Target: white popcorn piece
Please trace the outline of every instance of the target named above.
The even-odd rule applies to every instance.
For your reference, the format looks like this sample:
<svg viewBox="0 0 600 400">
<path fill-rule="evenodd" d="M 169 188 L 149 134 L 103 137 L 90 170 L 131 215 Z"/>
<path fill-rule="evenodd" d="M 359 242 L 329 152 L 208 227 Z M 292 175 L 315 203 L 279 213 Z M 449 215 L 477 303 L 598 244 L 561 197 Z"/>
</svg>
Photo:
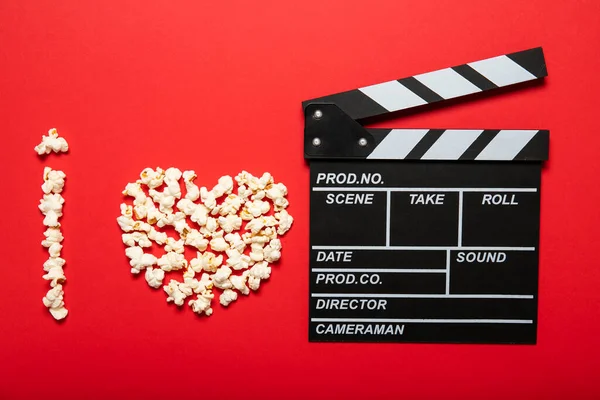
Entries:
<svg viewBox="0 0 600 400">
<path fill-rule="evenodd" d="M 191 229 L 187 223 L 186 215 L 185 214 L 181 212 L 176 212 L 178 213 L 173 214 L 173 218 L 172 225 L 175 229 L 176 231 L 182 235 L 186 235 L 187 233 L 191 231 Z"/>
<path fill-rule="evenodd" d="M 37 145 L 34 149 L 38 155 L 48 154 L 53 151 L 54 153 L 67 152 L 69 148 L 67 141 L 63 138 L 59 136 L 56 128 L 53 128 L 48 131 L 48 136 L 43 135 L 41 143 Z"/>
<path fill-rule="evenodd" d="M 55 258 L 49 258 L 43 265 L 44 271 L 49 272 L 53 269 L 58 268 L 62 269 L 66 262 L 63 258 L 57 257 L 53 257 Z"/>
<path fill-rule="evenodd" d="M 130 217 L 122 215 L 117 218 L 117 221 L 121 229 L 125 232 L 140 231 L 148 233 L 152 230 L 152 226 L 142 221 L 138 221 L 134 220 Z"/>
<path fill-rule="evenodd" d="M 141 182 L 147 186 L 151 189 L 154 189 L 162 185 L 165 177 L 165 172 L 161 168 L 157 168 L 156 171 L 151 168 L 146 168 L 140 173 Z"/>
<path fill-rule="evenodd" d="M 214 296 L 211 290 L 206 290 L 197 296 L 197 300 L 189 300 L 188 304 L 194 312 L 200 315 L 203 313 L 210 317 L 213 311 L 211 307 L 211 303 Z"/>
<path fill-rule="evenodd" d="M 154 206 L 154 203 L 152 203 L 152 207 L 148 207 L 146 210 L 147 212 L 146 219 L 148 223 L 152 225 L 157 224 L 158 221 L 163 219 L 167 216 L 159 210 L 159 209 Z"/>
<path fill-rule="evenodd" d="M 168 213 L 166 214 L 172 213 L 172 209 L 175 204 L 176 197 L 168 192 L 169 188 L 166 188 L 165 191 L 160 192 L 154 189 L 149 189 L 149 194 L 152 198 L 154 202 L 159 204 L 159 210 L 163 213 Z"/>
<path fill-rule="evenodd" d="M 233 249 L 237 250 L 238 252 L 242 253 L 246 247 L 246 243 L 242 240 L 242 238 L 239 233 L 230 233 L 226 235 L 225 234 L 224 238 L 229 244 L 230 248 Z"/>
<path fill-rule="evenodd" d="M 222 216 L 231 215 L 237 214 L 237 213 L 241 207 L 246 201 L 239 196 L 234 194 L 229 194 L 225 199 L 222 204 L 216 206 L 211 212 L 213 215 L 217 213 Z"/>
<path fill-rule="evenodd" d="M 265 219 L 263 218 L 256 218 L 251 220 L 246 224 L 245 228 L 246 230 L 250 230 L 252 234 L 256 235 L 257 234 L 264 228 L 265 224 Z"/>
<path fill-rule="evenodd" d="M 259 289 L 261 280 L 260 279 L 253 276 L 248 276 L 248 288 L 249 286 L 250 290 L 255 291 Z"/>
<path fill-rule="evenodd" d="M 188 264 L 188 266 L 183 274 L 184 281 L 186 279 L 194 279 L 195 277 L 196 272 Z"/>
<path fill-rule="evenodd" d="M 181 254 L 184 253 L 184 244 L 185 244 L 184 240 L 180 239 L 181 240 L 176 240 L 172 238 L 168 237 L 166 242 L 165 249 L 166 252 L 173 252 Z"/>
<path fill-rule="evenodd" d="M 48 252 L 51 258 L 55 258 L 60 256 L 61 252 L 63 246 L 59 243 L 54 243 L 48 248 Z"/>
<path fill-rule="evenodd" d="M 216 207 L 217 204 L 215 196 L 213 192 L 206 189 L 206 187 L 201 187 L 200 190 L 200 198 L 203 203 L 208 210 L 211 210 Z"/>
<path fill-rule="evenodd" d="M 145 278 L 149 286 L 156 289 L 160 288 L 162 286 L 164 277 L 165 277 L 165 273 L 162 269 L 158 268 L 147 267 L 145 273 Z"/>
<path fill-rule="evenodd" d="M 158 210 L 154 205 L 153 200 L 149 197 L 145 196 L 134 201 L 134 206 L 133 210 L 134 214 L 137 219 L 143 219 L 148 217 L 149 214 L 155 215 Z M 149 223 L 156 223 L 156 219 L 147 218 L 148 224 Z"/>
<path fill-rule="evenodd" d="M 52 194 L 44 194 L 43 198 L 40 200 L 40 204 L 38 207 L 45 216 L 43 224 L 48 227 L 53 227 L 57 228 L 62 225 L 57 220 L 63 215 L 62 210 L 64 202 L 64 198 L 58 193 L 54 193 Z"/>
<path fill-rule="evenodd" d="M 229 279 L 233 271 L 226 265 L 222 265 L 211 277 L 212 281 L 215 287 L 222 289 L 228 289 L 232 287 L 232 284 Z"/>
<path fill-rule="evenodd" d="M 216 256 L 213 252 L 206 251 L 203 253 L 198 252 L 196 257 L 190 261 L 190 267 L 196 272 L 206 271 L 209 272 L 215 272 L 223 262 L 223 255 Z"/>
<path fill-rule="evenodd" d="M 137 274 L 146 268 L 157 264 L 157 259 L 154 255 L 145 253 L 141 247 L 137 246 L 127 247 L 125 251 L 126 255 L 130 260 L 131 271 L 133 274 Z"/>
<path fill-rule="evenodd" d="M 249 232 L 242 234 L 242 238 L 246 244 L 257 243 L 265 244 L 269 242 L 272 239 L 267 236 L 263 235 L 253 235 Z"/>
<path fill-rule="evenodd" d="M 194 247 L 199 250 L 202 251 L 206 250 L 209 242 L 199 231 L 195 229 L 191 229 L 189 233 L 185 236 L 185 244 Z"/>
<path fill-rule="evenodd" d="M 257 263 L 248 271 L 248 285 L 251 290 L 255 291 L 259 289 L 261 280 L 265 280 L 269 278 L 271 271 L 271 267 L 269 267 L 267 262 L 263 262 Z"/>
<path fill-rule="evenodd" d="M 188 264 L 187 260 L 185 258 L 184 254 L 177 253 L 173 252 L 168 252 L 157 260 L 157 264 L 160 268 L 166 272 L 183 269 L 183 268 L 187 268 Z"/>
<path fill-rule="evenodd" d="M 269 212 L 270 206 L 269 202 L 260 200 L 247 201 L 245 205 L 245 210 L 255 218 L 260 216 Z"/>
<path fill-rule="evenodd" d="M 266 196 L 273 201 L 275 211 L 279 211 L 288 207 L 289 203 L 285 197 L 287 194 L 287 187 L 281 183 L 277 183 L 272 185 L 269 189 L 266 190 Z"/>
<path fill-rule="evenodd" d="M 261 233 L 261 235 L 268 237 L 270 241 L 271 240 L 276 239 L 278 235 L 277 231 L 278 230 L 273 227 L 266 227 Z"/>
<path fill-rule="evenodd" d="M 47 227 L 59 227 L 62 225 L 58 222 L 59 216 L 57 213 L 53 211 L 49 211 L 46 215 L 43 221 L 43 225 Z"/>
<path fill-rule="evenodd" d="M 259 217 L 264 224 L 264 226 L 269 227 L 276 227 L 279 223 L 279 222 L 274 216 L 270 215 L 266 216 Z"/>
<path fill-rule="evenodd" d="M 64 239 L 64 238 L 59 228 L 53 227 L 49 227 L 44 233 L 46 239 L 41 242 L 42 246 L 45 247 L 49 248 L 52 244 L 57 243 L 61 243 Z"/>
<path fill-rule="evenodd" d="M 178 306 L 182 306 L 184 303 L 186 297 L 190 295 L 185 293 L 187 292 L 182 291 L 180 285 L 181 285 L 178 281 L 174 280 L 170 280 L 169 284 L 164 286 L 163 289 L 168 295 L 167 302 L 172 302 Z"/>
<path fill-rule="evenodd" d="M 193 170 L 183 172 L 183 177 L 186 188 L 186 194 L 184 198 L 193 201 L 197 201 L 200 196 L 200 191 L 197 185 L 194 184 L 193 181 L 197 176 Z"/>
<path fill-rule="evenodd" d="M 252 243 L 251 246 L 251 251 L 249 255 L 250 259 L 255 262 L 259 262 L 264 260 L 264 248 L 262 243 Z"/>
<path fill-rule="evenodd" d="M 130 247 L 138 245 L 140 247 L 151 247 L 152 243 L 149 238 L 145 233 L 141 232 L 134 232 L 132 233 L 126 233 L 122 234 L 122 240 L 124 244 Z"/>
<path fill-rule="evenodd" d="M 162 215 L 158 220 L 156 225 L 161 228 L 166 227 L 164 226 L 174 225 L 175 217 L 176 219 L 175 214 L 171 213 L 173 212 L 167 212 L 169 213 L 162 214 Z"/>
<path fill-rule="evenodd" d="M 277 231 L 278 234 L 282 235 L 284 234 L 290 229 L 293 222 L 293 218 L 286 210 L 282 210 L 277 213 L 274 214 L 275 216 L 279 221 L 279 225 Z"/>
<path fill-rule="evenodd" d="M 272 176 L 266 171 L 261 178 L 258 178 L 245 171 L 243 171 L 235 177 L 239 185 L 244 185 L 248 186 L 251 191 L 255 193 L 259 191 L 264 189 L 273 182 Z"/>
<path fill-rule="evenodd" d="M 226 175 L 219 178 L 218 183 L 212 190 L 212 194 L 213 194 L 215 198 L 219 198 L 223 196 L 225 194 L 229 194 L 232 192 L 233 186 L 233 179 L 229 176 Z"/>
<path fill-rule="evenodd" d="M 268 264 L 268 263 L 263 261 L 263 262 L 256 263 L 249 271 L 249 276 L 251 276 L 262 280 L 269 279 L 271 272 L 271 268 Z"/>
<path fill-rule="evenodd" d="M 269 243 L 264 249 L 263 253 L 265 261 L 270 263 L 278 261 L 281 257 L 281 243 L 279 239 L 272 239 Z"/>
<path fill-rule="evenodd" d="M 51 194 L 44 194 L 43 198 L 40 200 L 40 204 L 38 207 L 43 214 L 46 215 L 50 212 L 54 212 L 58 217 L 62 216 L 62 210 L 64 202 L 64 198 L 58 193 Z"/>
<path fill-rule="evenodd" d="M 241 294 L 248 295 L 249 293 L 249 289 L 246 285 L 246 282 L 248 278 L 248 271 L 243 271 L 245 272 L 240 275 L 233 275 L 230 277 L 230 281 L 234 288 L 238 290 Z"/>
<path fill-rule="evenodd" d="M 242 223 L 242 218 L 236 215 L 227 215 L 226 217 L 220 216 L 218 219 L 218 223 L 225 233 L 230 233 L 236 230 L 240 230 Z"/>
<path fill-rule="evenodd" d="M 193 215 L 196 210 L 197 206 L 198 205 L 191 200 L 187 198 L 183 198 L 177 202 L 177 208 L 186 215 L 190 216 Z"/>
<path fill-rule="evenodd" d="M 258 188 L 259 190 L 263 190 L 273 183 L 273 178 L 271 174 L 267 172 L 265 172 L 258 181 Z"/>
<path fill-rule="evenodd" d="M 60 320 L 65 318 L 68 314 L 68 310 L 64 306 L 64 293 L 63 288 L 61 284 L 57 284 L 57 285 L 48 291 L 46 295 L 42 300 L 44 305 L 48 308 L 50 313 L 56 320 Z"/>
<path fill-rule="evenodd" d="M 136 182 L 132 183 L 128 183 L 122 193 L 124 195 L 132 197 L 136 200 L 135 201 L 141 202 L 143 199 L 145 202 L 146 195 L 143 190 L 140 183 L 139 182 Z"/>
<path fill-rule="evenodd" d="M 208 217 L 205 225 L 201 227 L 200 231 L 203 235 L 217 237 L 221 235 L 216 234 L 218 227 L 218 223 L 216 219 L 211 217 Z"/>
<path fill-rule="evenodd" d="M 60 283 L 64 283 L 66 280 L 63 269 L 62 267 L 56 266 L 58 267 L 53 267 L 48 269 L 47 274 L 43 274 L 43 279 L 50 281 L 50 286 L 54 288 L 55 287 Z"/>
<path fill-rule="evenodd" d="M 177 183 L 177 185 L 179 180 L 182 176 L 182 171 L 174 167 L 170 167 L 172 168 L 168 168 L 165 172 L 165 176 L 164 180 L 166 185 Z"/>
<path fill-rule="evenodd" d="M 249 176 L 252 176 L 245 170 L 240 173 L 234 178 L 237 183 L 239 186 L 240 187 L 247 184 Z"/>
<path fill-rule="evenodd" d="M 43 175 L 44 182 L 41 187 L 43 192 L 46 194 L 55 193 L 61 193 L 64 187 L 65 181 L 66 176 L 64 172 L 59 170 L 54 170 L 49 167 L 45 167 Z"/>
<path fill-rule="evenodd" d="M 200 226 L 204 226 L 207 224 L 209 211 L 203 204 L 197 204 L 196 208 L 190 218 L 193 222 L 197 223 Z"/>
<path fill-rule="evenodd" d="M 222 252 L 229 248 L 229 246 L 223 237 L 214 237 L 210 242 L 210 246 L 212 250 L 218 252 Z"/>
<path fill-rule="evenodd" d="M 151 228 L 147 235 L 149 239 L 156 242 L 156 243 L 160 245 L 165 244 L 168 238 L 167 234 L 163 232 L 160 232 L 153 228 Z"/>
<path fill-rule="evenodd" d="M 251 257 L 242 253 L 235 249 L 229 249 L 225 251 L 228 256 L 226 263 L 230 266 L 235 270 L 240 270 L 247 269 L 251 261 Z"/>
<path fill-rule="evenodd" d="M 167 187 L 165 188 L 164 193 L 177 199 L 181 198 L 181 188 L 179 182 L 180 177 L 181 179 L 182 173 L 179 169 L 175 168 L 169 168 L 165 171 L 165 175 L 164 182 Z"/>
<path fill-rule="evenodd" d="M 214 285 L 211 278 L 209 274 L 205 273 L 202 273 L 200 281 L 199 279 L 198 293 L 208 290 L 212 289 Z"/>
<path fill-rule="evenodd" d="M 124 203 L 123 202 L 120 206 L 121 215 L 126 217 L 128 218 L 132 218 L 133 216 L 133 207 Z"/>
<path fill-rule="evenodd" d="M 238 196 L 241 201 L 241 202 L 245 203 L 251 196 L 252 194 L 252 190 L 248 189 L 245 185 L 240 185 L 238 188 Z"/>
<path fill-rule="evenodd" d="M 260 190 L 251 196 L 251 200 L 262 200 L 265 198 L 266 194 L 267 193 L 263 190 Z"/>
<path fill-rule="evenodd" d="M 237 292 L 234 291 L 230 289 L 225 289 L 219 298 L 220 304 L 224 306 L 228 306 L 230 304 L 238 298 Z"/>
</svg>

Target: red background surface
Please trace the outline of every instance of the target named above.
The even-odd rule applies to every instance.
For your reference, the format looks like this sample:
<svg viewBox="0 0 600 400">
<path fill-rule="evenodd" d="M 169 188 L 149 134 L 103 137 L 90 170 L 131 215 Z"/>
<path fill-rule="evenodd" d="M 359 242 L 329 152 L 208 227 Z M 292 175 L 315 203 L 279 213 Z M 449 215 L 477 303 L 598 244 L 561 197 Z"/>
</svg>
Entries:
<svg viewBox="0 0 600 400">
<path fill-rule="evenodd" d="M 0 4 L 0 120 L 2 124 L 2 288 L 0 292 L 0 399 L 199 398 L 205 396 L 256 399 L 396 398 L 415 399 L 598 398 L 600 274 L 598 255 L 600 137 L 597 126 L 599 82 L 600 3 L 593 1 L 468 1 L 279 1 L 249 2 L 145 1 L 63 2 L 2 0 Z M 306 99 L 541 45 L 545 48 L 549 75 L 545 84 L 402 116 L 381 125 L 395 127 L 550 128 L 551 157 L 543 173 L 538 342 L 537 346 L 384 344 L 312 344 L 307 342 L 308 172 L 302 153 L 303 121 L 300 102 Z M 122 187 L 148 165 L 197 170 L 200 184 L 212 185 L 222 174 L 269 171 L 289 187 L 290 212 L 297 220 L 284 241 L 283 261 L 257 295 L 242 299 L 226 310 L 217 305 L 211 318 L 197 318 L 189 309 L 181 312 L 166 304 L 163 291 L 152 292 L 143 280 L 131 276 L 116 222 Z M 58 325 L 40 302 L 48 286 L 43 279 L 42 217 L 37 210 L 43 166 L 63 169 L 68 175 L 64 220 L 68 320 Z M 71 154 L 41 161 L 32 150 L 49 127 L 57 127 L 71 145 Z"/>
</svg>

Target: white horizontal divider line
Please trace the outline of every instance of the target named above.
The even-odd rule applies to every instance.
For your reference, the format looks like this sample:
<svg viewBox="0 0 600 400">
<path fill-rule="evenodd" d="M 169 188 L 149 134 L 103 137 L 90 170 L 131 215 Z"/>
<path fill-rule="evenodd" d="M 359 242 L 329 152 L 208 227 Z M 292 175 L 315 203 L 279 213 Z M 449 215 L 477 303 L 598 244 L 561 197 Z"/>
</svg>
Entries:
<svg viewBox="0 0 600 400">
<path fill-rule="evenodd" d="M 326 322 L 349 323 L 461 323 L 470 324 L 475 323 L 510 324 L 532 324 L 534 320 L 516 319 L 401 319 L 383 318 L 379 319 L 367 318 L 311 318 L 311 322 Z"/>
<path fill-rule="evenodd" d="M 458 299 L 533 299 L 534 295 L 519 295 L 497 294 L 407 294 L 389 293 L 387 294 L 377 293 L 312 293 L 310 297 L 319 298 L 423 298 Z"/>
<path fill-rule="evenodd" d="M 422 187 L 313 187 L 312 191 L 339 192 L 419 192 L 537 192 L 537 188 L 450 188 L 452 187 L 444 188 Z"/>
<path fill-rule="evenodd" d="M 535 247 L 504 247 L 482 246 L 328 246 L 317 245 L 312 246 L 312 250 L 421 250 L 425 251 L 436 250 L 444 251 L 451 250 L 478 251 L 535 251 Z"/>
<path fill-rule="evenodd" d="M 446 269 L 383 269 L 361 268 L 312 268 L 312 272 L 331 272 L 342 273 L 346 272 L 351 273 L 446 273 Z"/>
</svg>

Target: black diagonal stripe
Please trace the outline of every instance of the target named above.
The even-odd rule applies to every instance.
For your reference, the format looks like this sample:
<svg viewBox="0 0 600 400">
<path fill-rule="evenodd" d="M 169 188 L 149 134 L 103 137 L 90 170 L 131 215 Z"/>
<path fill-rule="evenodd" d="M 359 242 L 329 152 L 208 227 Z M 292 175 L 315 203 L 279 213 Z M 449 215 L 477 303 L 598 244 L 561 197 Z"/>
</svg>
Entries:
<svg viewBox="0 0 600 400">
<path fill-rule="evenodd" d="M 398 80 L 404 86 L 416 94 L 428 103 L 431 103 L 444 100 L 442 97 L 432 90 L 413 77 L 409 77 Z"/>
<path fill-rule="evenodd" d="M 548 159 L 549 153 L 549 130 L 540 130 L 534 136 L 523 148 L 515 157 L 513 160 L 518 161 L 543 161 Z"/>
<path fill-rule="evenodd" d="M 446 129 L 430 129 L 425 135 L 407 155 L 405 158 L 414 160 L 423 158 L 422 157 L 440 137 Z"/>
<path fill-rule="evenodd" d="M 371 134 L 373 138 L 374 142 L 374 144 L 373 149 L 377 147 L 387 136 L 392 130 L 392 129 L 370 128 L 366 128 L 367 132 Z"/>
<path fill-rule="evenodd" d="M 464 64 L 451 68 L 456 72 L 483 91 L 497 88 L 498 86 L 496 85 L 467 64 Z"/>
<path fill-rule="evenodd" d="M 542 48 L 538 46 L 538 48 L 531 49 L 510 54 L 506 56 L 538 78 L 544 77 L 548 75 L 544 56 Z"/>
<path fill-rule="evenodd" d="M 484 130 L 459 158 L 459 160 L 474 160 L 481 152 L 493 139 L 499 132 L 499 130 Z"/>
<path fill-rule="evenodd" d="M 357 89 L 310 100 L 302 102 L 304 108 L 311 103 L 332 103 L 336 105 L 353 119 L 358 120 L 363 118 L 372 117 L 383 114 L 388 113 L 389 111 L 367 96 Z"/>
</svg>

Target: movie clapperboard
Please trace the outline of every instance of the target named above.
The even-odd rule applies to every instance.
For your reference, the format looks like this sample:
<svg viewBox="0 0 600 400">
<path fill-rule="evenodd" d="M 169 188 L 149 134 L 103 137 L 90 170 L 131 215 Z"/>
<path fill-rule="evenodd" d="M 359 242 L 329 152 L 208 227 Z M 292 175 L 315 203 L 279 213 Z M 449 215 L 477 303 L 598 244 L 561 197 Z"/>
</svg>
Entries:
<svg viewBox="0 0 600 400">
<path fill-rule="evenodd" d="M 327 96 L 303 102 L 305 117 L 305 157 L 310 163 L 310 247 L 309 340 L 314 342 L 331 341 L 376 342 L 536 343 L 537 325 L 538 265 L 540 187 L 542 161 L 548 160 L 549 134 L 547 130 L 465 129 L 372 129 L 363 127 L 359 121 L 397 111 L 542 78 L 547 74 L 542 48 L 527 50 Z"/>
</svg>

